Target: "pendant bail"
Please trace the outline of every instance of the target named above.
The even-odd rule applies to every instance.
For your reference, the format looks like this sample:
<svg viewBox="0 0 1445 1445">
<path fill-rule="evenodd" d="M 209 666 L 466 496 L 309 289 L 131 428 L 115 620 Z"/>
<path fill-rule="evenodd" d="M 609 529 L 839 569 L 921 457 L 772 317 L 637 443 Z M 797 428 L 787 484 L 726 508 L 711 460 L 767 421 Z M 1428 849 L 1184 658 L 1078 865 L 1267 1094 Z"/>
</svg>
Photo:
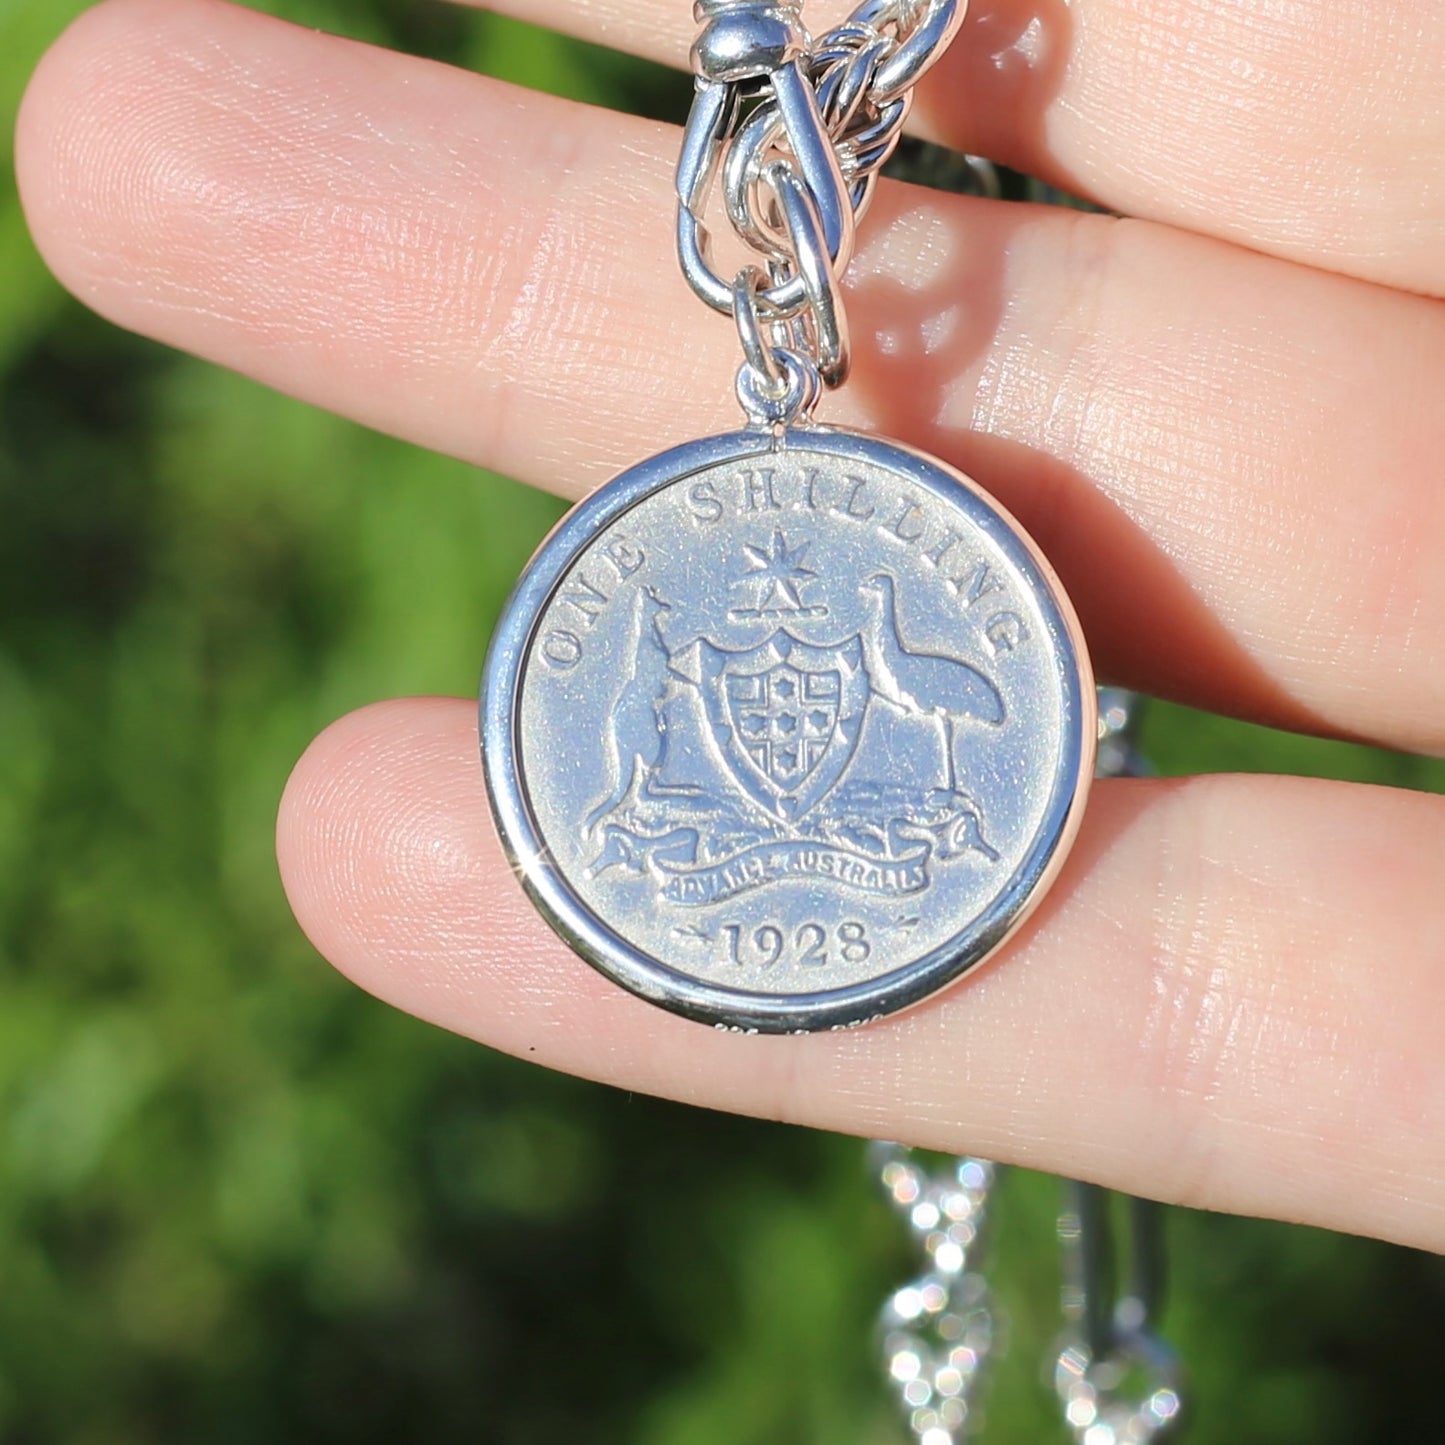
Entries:
<svg viewBox="0 0 1445 1445">
<path fill-rule="evenodd" d="M 739 368 L 736 379 L 736 394 L 751 426 L 769 429 L 792 426 L 809 421 L 822 389 L 818 371 L 810 358 L 792 350 L 778 349 L 773 352 L 785 378 L 782 390 L 772 390 L 767 383 L 766 377 L 746 361 Z"/>
</svg>

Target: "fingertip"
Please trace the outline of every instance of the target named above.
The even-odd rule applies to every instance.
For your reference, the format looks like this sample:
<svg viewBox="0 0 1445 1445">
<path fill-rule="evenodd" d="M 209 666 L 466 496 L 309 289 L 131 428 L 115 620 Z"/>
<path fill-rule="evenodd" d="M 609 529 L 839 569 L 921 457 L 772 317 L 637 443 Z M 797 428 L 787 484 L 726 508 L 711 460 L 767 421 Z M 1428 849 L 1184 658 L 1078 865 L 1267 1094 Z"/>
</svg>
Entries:
<svg viewBox="0 0 1445 1445">
<path fill-rule="evenodd" d="M 103 0 L 77 18 L 52 44 L 30 80 L 16 126 L 16 171 L 22 203 L 37 249 L 62 284 L 107 319 L 189 350 L 205 351 L 204 332 L 219 317 L 260 356 L 276 344 L 275 325 L 257 300 L 264 291 L 293 317 L 311 302 L 306 281 L 292 275 L 339 264 L 327 243 L 313 244 L 312 204 L 326 205 L 307 185 L 289 188 L 313 101 L 329 117 L 338 83 L 326 60 L 343 54 L 350 84 L 366 88 L 383 53 L 345 44 L 223 0 Z M 287 91 L 288 66 L 300 69 L 304 82 Z"/>
<path fill-rule="evenodd" d="M 277 852 L 283 886 L 299 924 L 319 951 L 365 988 L 395 995 L 401 970 L 403 986 L 432 989 L 445 962 L 435 951 L 440 900 L 448 900 L 447 929 L 460 927 L 456 903 L 488 894 L 486 874 L 496 847 L 488 835 L 473 705 L 456 699 L 424 698 L 370 704 L 328 726 L 303 753 L 287 781 L 278 811 Z M 369 963 L 382 955 L 376 944 L 379 931 L 403 944 L 374 978 Z M 415 969 L 407 970 L 407 938 L 429 940 Z M 475 807 L 456 807 L 458 793 L 475 791 Z"/>
<path fill-rule="evenodd" d="M 47 49 L 29 79 L 18 109 L 15 138 L 16 187 L 34 242 L 47 264 L 66 287 L 93 305 L 96 294 L 96 218 L 103 208 L 96 196 L 112 196 L 132 178 L 117 143 L 125 137 L 124 117 L 113 102 L 136 76 L 144 58 L 134 39 L 154 31 L 174 5 L 167 0 L 101 0 L 73 19 Z"/>
<path fill-rule="evenodd" d="M 619 1019 L 624 1030 L 636 1032 L 659 1026 L 654 1011 L 611 986 L 566 948 L 532 908 L 496 836 L 485 797 L 474 702 L 447 698 L 418 698 L 378 703 L 351 713 L 326 728 L 300 757 L 284 789 L 277 820 L 277 853 L 283 885 L 298 923 L 319 952 L 352 982 L 397 1007 L 523 1057 L 577 1070 L 579 1057 L 610 1051 L 597 1029 L 602 1018 Z M 695 1026 L 666 1019 L 687 1037 Z M 582 1064 L 582 1070 L 606 1074 L 607 1068 Z"/>
</svg>

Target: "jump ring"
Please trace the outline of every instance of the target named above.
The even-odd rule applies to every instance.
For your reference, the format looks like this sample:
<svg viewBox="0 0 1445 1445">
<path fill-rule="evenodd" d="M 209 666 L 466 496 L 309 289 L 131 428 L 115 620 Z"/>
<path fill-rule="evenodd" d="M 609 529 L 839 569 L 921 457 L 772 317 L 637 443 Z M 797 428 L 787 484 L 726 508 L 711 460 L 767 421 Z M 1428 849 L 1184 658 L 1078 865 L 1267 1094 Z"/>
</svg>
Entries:
<svg viewBox="0 0 1445 1445">
<path fill-rule="evenodd" d="M 767 389 L 765 376 L 746 361 L 739 368 L 736 380 L 736 393 L 743 410 L 754 425 L 769 427 L 792 425 L 799 417 L 805 417 L 816 402 L 820 388 L 818 369 L 806 358 L 790 350 L 776 349 L 775 355 L 786 376 L 786 388 L 781 396 L 773 396 Z"/>
<path fill-rule="evenodd" d="M 758 267 L 750 265 L 739 271 L 733 285 L 733 314 L 747 365 L 764 379 L 763 390 L 780 399 L 787 393 L 788 378 L 778 359 L 778 349 L 764 333 L 764 327 L 759 312 L 759 296 L 766 279 Z"/>
</svg>

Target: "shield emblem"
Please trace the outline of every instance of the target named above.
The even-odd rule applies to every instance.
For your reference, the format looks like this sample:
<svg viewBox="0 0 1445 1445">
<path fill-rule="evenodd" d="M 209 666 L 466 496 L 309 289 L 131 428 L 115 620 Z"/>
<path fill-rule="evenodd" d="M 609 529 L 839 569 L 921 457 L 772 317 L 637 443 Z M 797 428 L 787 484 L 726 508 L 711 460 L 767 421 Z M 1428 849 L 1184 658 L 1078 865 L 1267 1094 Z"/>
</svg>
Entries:
<svg viewBox="0 0 1445 1445">
<path fill-rule="evenodd" d="M 795 821 L 817 804 L 841 779 L 855 750 L 870 690 L 858 635 L 832 646 L 815 646 L 781 631 L 759 646 L 736 653 L 698 639 L 699 682 L 710 729 L 728 774 L 749 798 L 782 821 Z"/>
</svg>

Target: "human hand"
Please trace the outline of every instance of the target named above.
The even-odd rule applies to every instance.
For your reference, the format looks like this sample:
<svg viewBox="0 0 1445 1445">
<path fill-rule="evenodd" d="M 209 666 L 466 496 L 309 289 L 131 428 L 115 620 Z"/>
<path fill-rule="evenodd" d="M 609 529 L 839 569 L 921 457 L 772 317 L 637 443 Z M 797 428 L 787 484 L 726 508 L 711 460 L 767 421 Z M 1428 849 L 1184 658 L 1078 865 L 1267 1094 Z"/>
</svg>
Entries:
<svg viewBox="0 0 1445 1445">
<path fill-rule="evenodd" d="M 922 128 L 1143 218 L 1125 221 L 881 188 L 850 276 L 857 374 L 827 415 L 923 447 L 978 477 L 1034 534 L 1073 594 L 1102 675 L 1205 707 L 1414 750 L 1445 752 L 1445 488 L 1441 484 L 1445 263 L 1445 15 L 1426 7 L 1249 6 L 1206 0 L 983 0 L 919 97 Z M 571 955 L 531 911 L 492 837 L 476 761 L 475 704 L 431 699 L 382 704 L 340 721 L 311 747 L 288 787 L 278 831 L 283 877 L 303 927 L 340 969 L 397 1006 L 538 1062 L 691 1102 L 990 1155 L 1191 1204 L 1300 1219 L 1445 1250 L 1445 801 L 1393 791 L 1294 779 L 1217 777 L 1100 784 L 1064 876 L 1023 934 L 985 970 L 916 1011 L 851 1034 L 748 1039 L 712 1033 L 628 997 Z M 733 336 L 691 300 L 671 258 L 674 132 L 314 33 L 210 0 L 108 0 L 70 29 L 40 68 L 21 115 L 18 172 L 35 237 L 62 281 L 108 317 L 367 423 L 575 496 L 663 445 L 732 425 Z M 692 17 L 678 0 L 514 1 L 530 17 L 673 61 L 685 55 Z"/>
</svg>

